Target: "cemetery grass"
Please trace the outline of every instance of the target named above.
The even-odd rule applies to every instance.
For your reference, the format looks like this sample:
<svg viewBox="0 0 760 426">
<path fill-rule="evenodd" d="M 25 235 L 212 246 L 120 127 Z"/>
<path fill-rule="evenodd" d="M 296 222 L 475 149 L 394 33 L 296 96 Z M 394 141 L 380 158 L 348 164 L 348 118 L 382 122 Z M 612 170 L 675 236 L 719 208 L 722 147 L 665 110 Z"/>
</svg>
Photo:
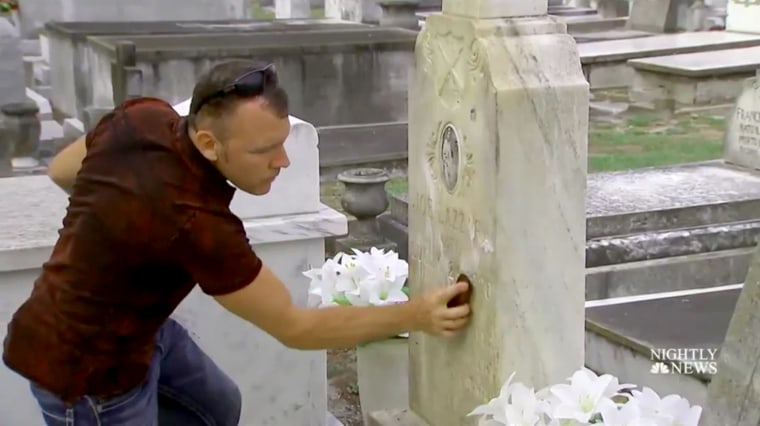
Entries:
<svg viewBox="0 0 760 426">
<path fill-rule="evenodd" d="M 712 160 L 721 158 L 725 123 L 724 117 L 705 114 L 697 114 L 665 118 L 649 114 L 636 114 L 625 117 L 617 123 L 592 123 L 589 130 L 589 172 L 613 171 Z M 356 355 L 353 349 L 328 351 L 327 369 L 329 386 L 328 405 L 331 412 L 347 426 L 360 426 L 362 423 L 356 374 Z M 341 183 L 323 183 L 321 189 L 322 202 L 341 212 L 340 200 L 343 188 Z M 405 178 L 393 178 L 385 187 L 390 194 L 404 193 L 408 188 Z"/>
</svg>

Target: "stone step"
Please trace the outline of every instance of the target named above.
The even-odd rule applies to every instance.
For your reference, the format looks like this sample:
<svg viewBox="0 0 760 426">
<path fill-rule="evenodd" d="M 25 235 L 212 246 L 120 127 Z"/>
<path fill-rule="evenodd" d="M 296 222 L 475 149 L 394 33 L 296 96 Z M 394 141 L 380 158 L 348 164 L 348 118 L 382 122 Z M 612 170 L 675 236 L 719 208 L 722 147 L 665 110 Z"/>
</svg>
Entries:
<svg viewBox="0 0 760 426">
<path fill-rule="evenodd" d="M 586 266 L 591 267 L 620 264 L 647 260 L 660 259 L 740 248 L 750 248 L 757 245 L 760 234 L 760 220 L 711 225 L 628 235 L 620 237 L 605 237 L 586 241 Z"/>
<path fill-rule="evenodd" d="M 717 358 L 743 284 L 736 284 L 717 287 L 651 295 L 608 299 L 586 303 L 586 365 L 593 370 L 614 375 L 622 381 L 652 388 L 662 395 L 676 393 L 690 400 L 691 404 L 705 404 L 707 385 L 717 366 Z M 654 367 L 664 354 L 668 357 L 664 361 L 668 371 Z M 672 353 L 680 348 L 681 353 Z"/>
<path fill-rule="evenodd" d="M 592 301 L 613 298 L 644 295 L 657 293 L 707 288 L 743 281 L 747 274 L 750 258 L 755 248 L 736 249 L 651 260 L 587 268 L 586 273 L 586 300 Z"/>
</svg>

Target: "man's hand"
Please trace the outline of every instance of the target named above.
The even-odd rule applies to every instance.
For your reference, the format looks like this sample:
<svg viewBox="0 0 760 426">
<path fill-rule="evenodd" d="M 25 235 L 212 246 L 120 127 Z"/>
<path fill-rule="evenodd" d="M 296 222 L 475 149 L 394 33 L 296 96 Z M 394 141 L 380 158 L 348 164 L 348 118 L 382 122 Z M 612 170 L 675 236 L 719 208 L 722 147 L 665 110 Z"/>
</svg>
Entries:
<svg viewBox="0 0 760 426">
<path fill-rule="evenodd" d="M 470 308 L 469 301 L 464 301 L 465 303 L 450 307 L 452 301 L 467 293 L 470 290 L 468 282 L 460 282 L 441 289 L 437 289 L 429 292 L 421 296 L 420 299 L 412 303 L 417 303 L 419 327 L 420 331 L 433 335 L 437 335 L 449 337 L 457 335 L 468 323 L 470 314 Z"/>
</svg>

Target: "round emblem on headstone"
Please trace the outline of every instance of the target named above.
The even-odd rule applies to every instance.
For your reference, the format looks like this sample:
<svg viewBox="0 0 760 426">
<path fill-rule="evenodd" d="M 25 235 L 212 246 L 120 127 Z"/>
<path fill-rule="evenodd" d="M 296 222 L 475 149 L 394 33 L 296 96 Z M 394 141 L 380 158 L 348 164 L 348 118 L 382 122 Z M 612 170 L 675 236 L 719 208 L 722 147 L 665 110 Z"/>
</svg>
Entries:
<svg viewBox="0 0 760 426">
<path fill-rule="evenodd" d="M 440 154 L 441 173 L 442 179 L 447 190 L 452 191 L 457 184 L 459 178 L 460 164 L 460 144 L 458 132 L 453 125 L 450 123 L 445 125 L 441 135 Z"/>
</svg>

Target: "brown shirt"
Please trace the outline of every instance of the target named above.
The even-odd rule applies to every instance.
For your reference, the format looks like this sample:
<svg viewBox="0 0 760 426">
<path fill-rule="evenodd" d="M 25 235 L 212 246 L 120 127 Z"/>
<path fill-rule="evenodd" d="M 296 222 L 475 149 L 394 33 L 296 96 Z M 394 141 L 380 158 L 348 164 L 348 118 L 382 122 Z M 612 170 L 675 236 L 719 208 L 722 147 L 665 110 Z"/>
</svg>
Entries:
<svg viewBox="0 0 760 426">
<path fill-rule="evenodd" d="M 3 359 L 8 367 L 67 401 L 86 395 L 105 397 L 118 395 L 138 385 L 144 380 L 154 348 L 156 332 L 196 283 L 209 295 L 219 295 L 235 291 L 247 285 L 258 275 L 262 264 L 250 247 L 242 222 L 228 209 L 235 189 L 196 149 L 187 135 L 184 122 L 168 103 L 155 99 L 144 98 L 127 102 L 105 117 L 87 136 L 87 154 L 77 178 L 59 237 L 49 261 L 45 263 L 29 298 L 13 316 L 4 345 Z"/>
</svg>

